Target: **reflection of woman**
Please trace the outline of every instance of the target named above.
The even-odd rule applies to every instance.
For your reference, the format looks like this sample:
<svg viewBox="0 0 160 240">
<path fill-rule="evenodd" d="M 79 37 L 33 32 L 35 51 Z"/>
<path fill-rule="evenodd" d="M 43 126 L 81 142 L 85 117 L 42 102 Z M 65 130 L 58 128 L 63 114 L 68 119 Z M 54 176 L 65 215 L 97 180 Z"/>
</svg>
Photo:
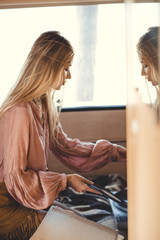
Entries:
<svg viewBox="0 0 160 240">
<path fill-rule="evenodd" d="M 57 32 L 52 31 L 43 33 L 35 42 L 28 56 L 18 81 L 16 85 L 10 93 L 1 107 L 0 112 L 0 213 L 0 239 L 14 239 L 19 240 L 28 239 L 35 231 L 46 213 L 44 210 L 50 206 L 57 197 L 60 192 L 68 185 L 78 192 L 87 191 L 95 192 L 96 191 L 88 187 L 87 183 L 94 184 L 82 176 L 75 174 L 63 174 L 47 171 L 47 161 L 48 151 L 51 150 L 55 157 L 70 168 L 76 171 L 88 171 L 100 168 L 111 161 L 126 161 L 126 149 L 120 146 L 112 144 L 106 140 L 99 140 L 95 144 L 81 142 L 77 139 L 70 139 L 64 133 L 58 119 L 58 114 L 53 104 L 54 91 L 60 89 L 65 83 L 67 78 L 71 78 L 70 68 L 73 58 L 73 49 L 69 42 Z"/>
<path fill-rule="evenodd" d="M 158 119 L 160 119 L 160 74 L 159 67 L 160 61 L 159 63 L 160 51 L 159 49 L 160 45 L 160 27 L 150 27 L 146 33 L 140 38 L 137 44 L 137 49 L 139 58 L 142 65 L 142 69 L 141 74 L 146 77 L 147 80 L 151 82 L 153 86 L 155 86 L 157 94 L 157 98 L 153 106 L 155 109 L 157 113 Z"/>
</svg>

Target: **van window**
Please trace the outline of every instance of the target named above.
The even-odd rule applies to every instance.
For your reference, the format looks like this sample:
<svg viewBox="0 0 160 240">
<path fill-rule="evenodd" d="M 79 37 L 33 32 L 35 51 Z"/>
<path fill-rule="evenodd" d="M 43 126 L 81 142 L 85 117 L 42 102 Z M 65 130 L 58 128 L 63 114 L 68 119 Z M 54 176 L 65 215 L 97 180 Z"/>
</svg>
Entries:
<svg viewBox="0 0 160 240">
<path fill-rule="evenodd" d="M 31 8 L 3 9 L 0 10 L 0 20 L 1 24 L 0 29 L 1 36 L 0 41 L 0 64 L 1 68 L 0 75 L 1 82 L 0 95 L 0 105 L 9 90 L 14 84 L 25 59 L 28 54 L 33 43 L 40 34 L 45 31 L 56 30 L 69 39 L 74 48 L 75 54 L 74 60 L 71 69 L 72 79 L 67 81 L 64 90 L 57 92 L 57 99 L 63 98 L 63 107 L 96 106 L 113 106 L 126 105 L 127 101 L 126 66 L 126 30 L 125 7 L 124 3 L 106 4 L 70 6 L 38 7 Z M 153 19 L 149 17 L 151 10 L 150 4 L 136 4 L 136 19 L 139 24 L 136 25 L 140 32 L 142 27 L 146 29 L 148 26 L 152 25 Z M 152 13 L 158 14 L 156 10 L 156 6 L 152 2 Z M 145 11 L 146 17 L 142 18 L 141 13 Z M 137 40 L 138 38 L 138 29 L 137 31 Z"/>
</svg>

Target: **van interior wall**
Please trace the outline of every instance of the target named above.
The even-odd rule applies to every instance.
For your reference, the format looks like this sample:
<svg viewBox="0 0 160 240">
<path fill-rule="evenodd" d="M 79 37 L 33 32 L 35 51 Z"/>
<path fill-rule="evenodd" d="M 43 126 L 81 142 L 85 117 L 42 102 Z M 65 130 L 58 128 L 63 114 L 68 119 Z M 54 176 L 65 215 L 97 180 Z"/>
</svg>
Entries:
<svg viewBox="0 0 160 240">
<path fill-rule="evenodd" d="M 108 110 L 88 111 L 79 111 L 61 112 L 60 116 L 60 120 L 64 131 L 70 138 L 77 138 L 82 141 L 86 141 L 95 142 L 99 139 L 104 139 L 108 140 L 113 143 L 121 145 L 126 147 L 126 109 Z M 126 163 L 114 162 L 108 164 L 102 168 L 98 170 L 80 174 L 90 179 L 92 179 L 98 176 L 105 175 L 112 173 L 116 173 L 122 176 L 126 177 Z M 48 167 L 50 171 L 62 173 L 73 173 L 73 170 L 69 169 L 56 159 L 55 159 L 51 153 L 49 154 Z"/>
</svg>

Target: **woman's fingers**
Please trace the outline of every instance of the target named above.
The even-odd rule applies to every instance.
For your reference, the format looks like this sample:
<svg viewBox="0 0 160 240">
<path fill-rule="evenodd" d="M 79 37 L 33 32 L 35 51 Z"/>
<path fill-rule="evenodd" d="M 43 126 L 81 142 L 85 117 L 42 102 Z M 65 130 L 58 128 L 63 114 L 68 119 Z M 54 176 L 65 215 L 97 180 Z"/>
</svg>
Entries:
<svg viewBox="0 0 160 240">
<path fill-rule="evenodd" d="M 85 178 L 86 177 L 82 177 L 82 181 L 85 183 L 90 184 L 94 184 L 94 182 Z"/>
<path fill-rule="evenodd" d="M 87 191 L 98 194 L 102 195 L 102 193 L 100 193 L 100 192 L 96 190 L 91 188 L 88 186 L 87 190 L 85 191 Z"/>
<path fill-rule="evenodd" d="M 83 182 L 85 183 L 85 190 L 83 191 L 87 191 L 98 194 L 102 194 L 100 192 L 94 189 L 90 188 L 87 184 L 93 185 L 94 183 L 94 182 L 89 180 L 85 178 L 83 178 Z"/>
</svg>

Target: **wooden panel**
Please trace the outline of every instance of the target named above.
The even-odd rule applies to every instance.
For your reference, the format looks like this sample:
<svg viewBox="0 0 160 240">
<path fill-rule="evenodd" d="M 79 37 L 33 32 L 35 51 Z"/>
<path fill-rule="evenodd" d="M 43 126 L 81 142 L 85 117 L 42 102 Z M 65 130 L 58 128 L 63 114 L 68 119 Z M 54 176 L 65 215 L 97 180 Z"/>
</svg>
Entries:
<svg viewBox="0 0 160 240">
<path fill-rule="evenodd" d="M 129 105 L 127 109 L 127 147 L 128 151 L 127 164 L 128 195 L 128 223 L 129 229 L 128 233 L 129 237 L 129 240 L 143 240 L 141 239 L 149 240 L 153 239 L 158 240 L 160 239 L 160 229 L 159 225 L 160 213 L 160 209 L 159 205 L 160 201 L 160 156 L 160 124 L 158 125 L 156 121 L 155 113 L 147 106 L 141 102 L 137 94 L 134 95 L 135 99 L 134 104 Z"/>
<path fill-rule="evenodd" d="M 128 1 L 126 0 L 98 0 L 100 1 L 94 0 L 56 0 L 33 0 L 35 1 L 29 0 L 0 0 L 0 9 L 15 8 L 35 7 L 53 6 L 57 6 L 74 5 L 81 5 L 98 4 L 102 4 L 106 3 L 110 4 L 115 3 L 124 3 Z M 134 0 L 133 2 L 137 3 L 160 2 L 159 0 Z"/>
<path fill-rule="evenodd" d="M 69 137 L 74 138 L 78 138 L 83 141 L 89 141 L 94 142 L 98 139 L 106 139 L 113 142 L 121 142 L 125 143 L 126 139 L 126 113 L 125 109 L 123 110 L 119 110 L 93 111 L 67 112 L 61 113 L 60 117 L 62 125 L 64 130 L 68 135 Z"/>
<path fill-rule="evenodd" d="M 94 0 L 58 0 L 33 0 L 0 0 L 0 8 L 10 8 L 27 7 L 33 7 L 50 6 L 57 6 L 74 5 L 82 5 L 95 4 L 112 3 L 120 3 L 124 1 L 122 0 L 98 0 L 100 1 Z"/>
</svg>

